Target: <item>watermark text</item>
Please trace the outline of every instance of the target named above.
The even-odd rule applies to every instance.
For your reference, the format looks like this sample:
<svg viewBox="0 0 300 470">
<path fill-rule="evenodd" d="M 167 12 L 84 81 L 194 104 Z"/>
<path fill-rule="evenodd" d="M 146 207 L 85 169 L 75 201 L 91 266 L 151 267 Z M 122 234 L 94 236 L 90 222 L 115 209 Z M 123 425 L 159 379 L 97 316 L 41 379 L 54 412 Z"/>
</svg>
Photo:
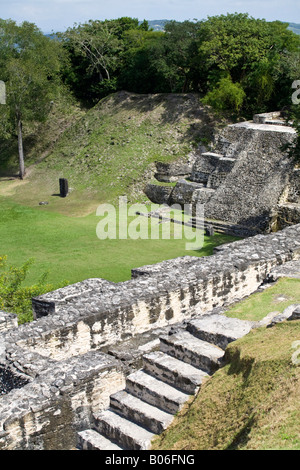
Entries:
<svg viewBox="0 0 300 470">
<path fill-rule="evenodd" d="M 98 208 L 95 215 L 101 217 L 96 229 L 97 236 L 100 240 L 111 239 L 119 239 L 123 240 L 127 239 L 136 240 L 140 239 L 147 240 L 163 240 L 180 239 L 185 240 L 185 250 L 197 250 L 202 248 L 204 244 L 204 206 L 200 204 L 191 205 L 186 203 L 183 207 L 177 204 L 171 206 L 152 204 L 148 205 L 144 204 L 136 204 L 128 205 L 126 197 L 119 198 L 118 208 L 111 204 L 101 204 Z M 194 220 L 197 220 L 197 229 L 191 222 L 192 214 Z"/>
</svg>

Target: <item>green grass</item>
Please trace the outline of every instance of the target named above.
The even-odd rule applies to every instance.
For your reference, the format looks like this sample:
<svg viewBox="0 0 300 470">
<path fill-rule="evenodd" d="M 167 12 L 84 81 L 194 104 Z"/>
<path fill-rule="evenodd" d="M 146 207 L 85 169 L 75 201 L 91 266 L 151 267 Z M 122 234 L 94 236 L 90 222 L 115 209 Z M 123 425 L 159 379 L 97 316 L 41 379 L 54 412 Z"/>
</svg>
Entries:
<svg viewBox="0 0 300 470">
<path fill-rule="evenodd" d="M 64 133 L 47 159 L 39 166 L 46 173 L 48 169 L 58 171 L 64 177 L 68 178 L 77 191 L 89 187 L 97 191 L 99 200 L 104 201 L 114 201 L 120 194 L 126 194 L 129 198 L 132 193 L 133 188 L 143 182 L 143 176 L 151 164 L 157 160 L 167 162 L 182 158 L 186 158 L 193 147 L 196 137 L 205 135 L 209 132 L 204 119 L 208 116 L 203 112 L 200 102 L 196 103 L 187 96 L 179 95 L 174 99 L 168 95 L 139 95 L 118 93 L 106 98 L 88 112 Z M 177 116 L 182 105 L 188 107 Z"/>
<path fill-rule="evenodd" d="M 143 190 L 146 183 L 151 179 L 156 161 L 167 162 L 187 159 L 199 139 L 211 136 L 215 127 L 221 123 L 202 105 L 197 95 L 177 94 L 139 95 L 120 92 L 103 99 L 93 108 L 85 112 L 71 107 L 65 113 L 55 108 L 44 125 L 32 130 L 24 123 L 24 128 L 27 132 L 25 143 L 25 165 L 28 171 L 25 182 L 5 181 L 5 188 L 0 190 L 0 194 L 8 195 L 17 203 L 35 207 L 39 201 L 51 201 L 48 210 L 75 215 L 84 215 L 80 211 L 82 205 L 89 201 L 89 212 L 95 210 L 96 204 L 102 202 L 115 202 L 120 195 L 126 194 L 130 202 L 147 200 Z M 0 142 L 0 176 L 6 176 L 17 173 L 18 154 L 16 142 Z M 66 211 L 53 194 L 58 193 L 58 180 L 61 177 L 67 178 L 72 191 Z"/>
<path fill-rule="evenodd" d="M 30 258 L 35 258 L 35 263 L 28 275 L 27 281 L 28 285 L 36 281 L 45 271 L 49 272 L 48 281 L 56 284 L 65 280 L 71 283 L 94 277 L 100 277 L 111 281 L 118 282 L 130 279 L 132 268 L 148 264 L 152 264 L 179 256 L 193 255 L 200 256 L 212 254 L 214 246 L 233 240 L 233 238 L 218 234 L 211 238 L 205 238 L 205 243 L 202 250 L 186 251 L 186 239 L 159 240 L 143 239 L 134 240 L 130 239 L 125 240 L 115 239 L 99 240 L 96 233 L 97 225 L 101 219 L 94 213 L 81 217 L 73 217 L 47 211 L 47 206 L 40 206 L 33 208 L 19 205 L 4 197 L 0 197 L 0 225 L 1 237 L 0 254 L 7 255 L 9 264 L 18 266 Z M 136 218 L 132 217 L 129 222 Z"/>
</svg>

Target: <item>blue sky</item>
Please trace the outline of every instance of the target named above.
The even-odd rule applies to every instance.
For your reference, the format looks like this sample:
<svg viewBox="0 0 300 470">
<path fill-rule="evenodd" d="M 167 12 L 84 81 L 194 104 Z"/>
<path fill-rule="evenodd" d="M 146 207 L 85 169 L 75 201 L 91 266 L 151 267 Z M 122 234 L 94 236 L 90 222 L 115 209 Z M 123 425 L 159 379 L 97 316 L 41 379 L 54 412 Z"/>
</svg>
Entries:
<svg viewBox="0 0 300 470">
<path fill-rule="evenodd" d="M 43 32 L 62 31 L 76 23 L 82 23 L 91 19 L 96 19 L 100 20 L 118 18 L 122 16 L 130 16 L 140 20 L 173 19 L 178 21 L 198 19 L 203 19 L 209 16 L 237 12 L 247 13 L 256 18 L 264 18 L 270 22 L 277 19 L 288 22 L 300 23 L 300 0 L 166 0 L 35 0 L 0 0 L 0 18 L 5 19 L 11 18 L 20 24 L 24 20 L 34 22 Z"/>
</svg>

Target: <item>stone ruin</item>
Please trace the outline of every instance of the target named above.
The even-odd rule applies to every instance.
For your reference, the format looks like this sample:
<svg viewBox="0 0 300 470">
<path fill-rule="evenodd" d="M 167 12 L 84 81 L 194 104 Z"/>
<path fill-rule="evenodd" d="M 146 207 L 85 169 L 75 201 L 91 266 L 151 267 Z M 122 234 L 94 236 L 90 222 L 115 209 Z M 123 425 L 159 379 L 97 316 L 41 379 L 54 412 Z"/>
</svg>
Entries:
<svg viewBox="0 0 300 470">
<path fill-rule="evenodd" d="M 115 283 L 100 279 L 89 279 L 32 299 L 34 318 L 32 323 L 18 326 L 16 317 L 13 313 L 0 312 L 0 450 L 64 450 L 82 448 L 98 448 L 88 440 L 94 437 L 96 417 L 102 416 L 102 429 L 109 425 L 104 418 L 112 415 L 109 406 L 119 407 L 116 395 L 123 397 L 134 374 L 139 375 L 144 361 L 155 370 L 163 365 L 151 361 L 161 344 L 170 341 L 189 327 L 207 319 L 223 324 L 225 308 L 255 292 L 263 285 L 291 272 L 300 278 L 300 225 L 289 219 L 278 232 L 256 234 L 238 241 L 215 248 L 213 256 L 203 258 L 187 256 L 132 270 L 131 280 Z M 294 138 L 293 129 L 277 123 L 267 123 L 267 117 L 264 123 L 245 123 L 227 127 L 217 138 L 213 152 L 203 151 L 194 161 L 190 169 L 177 167 L 173 172 L 189 178 L 178 182 L 171 195 L 174 201 L 206 200 L 209 217 L 222 221 L 218 228 L 241 227 L 249 223 L 249 229 L 268 232 L 275 209 L 280 220 L 280 208 L 298 204 L 297 173 L 289 159 L 279 151 L 282 142 Z M 292 311 L 270 322 L 287 320 L 289 315 L 299 320 L 299 306 L 293 306 Z M 136 442 L 131 438 L 132 448 L 148 448 L 149 443 Z M 166 176 L 171 170 L 159 164 L 157 169 Z M 158 398 L 158 409 L 162 408 L 162 398 Z M 158 410 L 151 427 L 158 421 Z M 113 442 L 110 448 L 119 448 Z M 115 427 L 115 437 L 120 431 Z M 97 434 L 96 442 L 102 441 Z M 170 373 L 163 370 L 164 377 Z M 179 191 L 181 186 L 188 190 Z M 148 435 L 144 429 L 141 435 Z"/>
<path fill-rule="evenodd" d="M 299 169 L 292 160 L 282 149 L 284 145 L 292 143 L 297 133 L 277 112 L 253 116 L 253 120 L 227 126 L 216 135 L 210 150 L 202 146 L 191 156 L 188 162 L 164 164 L 157 162 L 155 178 L 162 184 L 148 184 L 145 189 L 145 193 L 152 202 L 159 204 L 205 204 L 205 218 L 213 224 L 217 223 L 225 233 L 241 236 L 250 236 L 256 233 L 265 233 L 300 222 L 300 202 Z M 163 185 L 164 182 L 176 182 L 175 187 Z"/>
</svg>

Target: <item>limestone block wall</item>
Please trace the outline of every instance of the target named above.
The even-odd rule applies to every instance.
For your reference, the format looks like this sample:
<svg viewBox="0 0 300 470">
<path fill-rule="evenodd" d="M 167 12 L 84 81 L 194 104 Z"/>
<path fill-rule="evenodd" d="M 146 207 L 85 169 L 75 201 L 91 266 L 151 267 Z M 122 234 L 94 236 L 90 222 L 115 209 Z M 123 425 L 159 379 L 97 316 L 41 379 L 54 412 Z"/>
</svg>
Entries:
<svg viewBox="0 0 300 470">
<path fill-rule="evenodd" d="M 283 202 L 294 204 L 300 204 L 300 168 L 295 168 L 291 174 L 289 178 L 289 183 L 286 189 L 286 193 L 282 196 Z"/>
<path fill-rule="evenodd" d="M 46 358 L 61 360 L 101 348 L 148 330 L 180 321 L 193 315 L 209 311 L 213 308 L 240 299 L 256 290 L 274 266 L 288 261 L 298 256 L 300 252 L 299 237 L 299 226 L 289 228 L 282 232 L 268 236 L 258 236 L 231 244 L 219 249 L 214 256 L 205 258 L 189 257 L 185 264 L 180 259 L 167 261 L 154 266 L 138 268 L 134 270 L 134 278 L 130 281 L 115 284 L 111 283 L 107 292 L 94 290 L 82 292 L 80 296 L 66 300 L 63 291 L 61 300 L 54 300 L 55 311 L 31 325 L 25 325 L 10 333 L 11 340 L 30 351 L 35 352 Z M 51 292 L 44 298 L 48 303 L 51 298 Z M 37 301 L 44 300 L 42 295 Z"/>
<path fill-rule="evenodd" d="M 104 352 L 108 347 L 131 337 L 180 322 L 197 315 L 211 312 L 214 308 L 228 305 L 254 292 L 268 276 L 274 267 L 295 259 L 300 259 L 300 225 L 289 227 L 275 234 L 259 235 L 219 247 L 213 256 L 204 258 L 185 257 L 135 269 L 131 280 L 114 284 L 101 279 L 87 280 L 34 299 L 33 306 L 37 320 L 31 323 L 2 332 L 0 337 L 5 349 L 5 357 L 1 358 L 0 369 L 24 381 L 19 388 L 5 390 L 0 397 L 0 449 L 68 449 L 74 447 L 76 432 L 88 427 L 92 412 L 106 408 L 110 394 L 124 387 L 125 375 L 121 362 Z"/>
<path fill-rule="evenodd" d="M 180 162 L 168 163 L 160 162 L 156 162 L 156 172 L 154 176 L 158 181 L 165 182 L 175 182 L 180 178 L 188 176 L 191 172 L 192 168 L 192 164 L 187 162 L 183 162 L 179 161 Z"/>
<path fill-rule="evenodd" d="M 217 188 L 232 169 L 235 163 L 235 159 L 231 158 L 212 152 L 204 152 L 198 157 L 193 166 L 190 178 L 192 181 L 201 183 L 205 184 L 208 188 Z M 214 180 L 218 180 L 215 183 Z"/>
<path fill-rule="evenodd" d="M 144 192 L 151 202 L 155 203 L 156 204 L 169 204 L 171 192 L 172 192 L 173 188 L 172 186 L 161 186 L 157 184 L 154 184 L 148 183 L 144 189 Z"/>
<path fill-rule="evenodd" d="M 180 179 L 177 183 L 170 195 L 169 200 L 169 205 L 173 205 L 177 204 L 182 206 L 187 205 L 192 203 L 192 200 L 195 189 L 196 191 L 204 185 L 198 183 L 187 181 L 183 179 Z"/>
<path fill-rule="evenodd" d="M 278 206 L 278 210 L 276 218 L 276 222 L 277 226 L 278 229 L 282 229 L 288 226 L 293 225 L 299 223 L 300 219 L 300 205 L 296 204 L 291 204 L 287 203 Z"/>
<path fill-rule="evenodd" d="M 6 329 L 17 327 L 18 323 L 18 320 L 17 315 L 1 311 L 0 312 L 0 333 L 3 331 L 8 330 Z"/>
</svg>

